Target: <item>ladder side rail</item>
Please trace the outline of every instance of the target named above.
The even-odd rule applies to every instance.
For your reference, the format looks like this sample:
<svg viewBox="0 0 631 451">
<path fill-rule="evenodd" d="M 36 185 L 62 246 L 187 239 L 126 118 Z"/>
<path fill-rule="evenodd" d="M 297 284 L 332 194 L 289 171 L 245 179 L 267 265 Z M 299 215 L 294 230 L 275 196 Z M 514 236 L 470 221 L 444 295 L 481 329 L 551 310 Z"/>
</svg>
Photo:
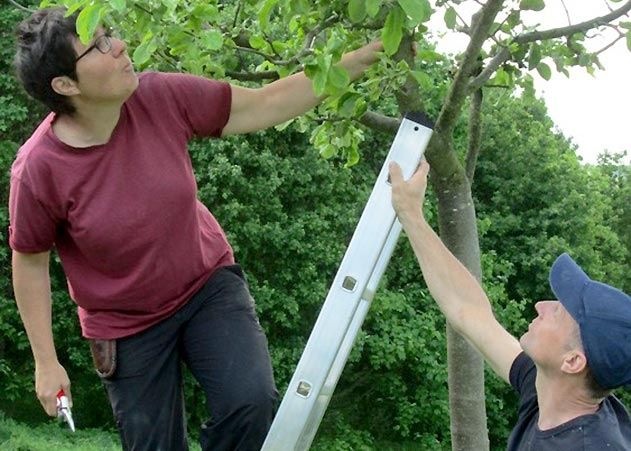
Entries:
<svg viewBox="0 0 631 451">
<path fill-rule="evenodd" d="M 391 229 L 381 254 L 365 289 L 358 307 L 340 348 L 310 415 L 295 447 L 295 451 L 305 451 L 309 449 L 314 439 L 332 396 L 366 316 L 376 293 L 377 288 L 395 248 L 402 228 L 397 219 Z"/>
<path fill-rule="evenodd" d="M 391 207 L 391 192 L 387 184 L 388 162 L 392 160 L 399 162 L 405 173 L 411 174 L 415 169 L 420 159 L 418 148 L 424 149 L 431 135 L 431 129 L 421 126 L 413 121 L 404 119 L 366 206 L 342 263 L 287 390 L 263 448 L 265 450 L 273 450 L 294 449 L 291 443 L 296 443 L 303 428 L 299 423 L 306 421 L 333 363 L 359 303 L 369 277 L 373 270 L 392 224 L 395 218 L 394 212 Z M 351 290 L 344 287 L 348 277 L 352 277 L 354 284 Z"/>
</svg>

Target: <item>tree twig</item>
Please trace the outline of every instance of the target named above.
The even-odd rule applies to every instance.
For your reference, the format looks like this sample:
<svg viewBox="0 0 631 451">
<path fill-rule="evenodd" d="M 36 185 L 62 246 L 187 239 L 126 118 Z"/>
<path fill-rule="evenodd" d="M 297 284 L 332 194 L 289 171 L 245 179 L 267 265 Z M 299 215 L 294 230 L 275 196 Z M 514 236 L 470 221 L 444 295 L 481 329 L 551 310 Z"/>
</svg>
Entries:
<svg viewBox="0 0 631 451">
<path fill-rule="evenodd" d="M 620 40 L 626 36 L 620 32 L 619 36 L 610 43 L 606 45 L 602 48 L 594 53 L 596 55 L 598 55 L 602 53 L 610 48 L 614 45 Z"/>
<path fill-rule="evenodd" d="M 567 19 L 568 19 L 568 25 L 572 25 L 570 15 L 567 7 L 564 0 L 561 0 L 561 3 L 565 11 Z"/>
<path fill-rule="evenodd" d="M 520 44 L 532 42 L 540 40 L 547 40 L 570 35 L 577 33 L 584 32 L 596 27 L 607 24 L 631 11 L 631 0 L 628 0 L 623 6 L 606 15 L 598 17 L 573 25 L 541 31 L 536 31 L 523 34 L 516 36 L 512 41 Z"/>
<path fill-rule="evenodd" d="M 239 14 L 240 14 L 243 3 L 242 1 L 239 1 L 235 13 L 233 21 L 233 26 L 232 24 L 233 29 L 236 28 L 238 20 Z"/>
<path fill-rule="evenodd" d="M 13 0 L 8 0 L 9 2 L 10 3 L 20 10 L 26 12 L 32 13 L 36 11 L 33 9 L 28 8 L 20 4 Z"/>
<path fill-rule="evenodd" d="M 481 144 L 481 111 L 483 99 L 483 93 L 481 88 L 475 91 L 472 96 L 469 112 L 468 135 L 468 146 L 465 164 L 466 176 L 472 186 L 474 177 L 476 165 L 480 150 Z"/>
<path fill-rule="evenodd" d="M 231 78 L 241 81 L 254 81 L 275 80 L 280 78 L 276 71 L 247 72 L 226 71 L 225 74 Z"/>
<path fill-rule="evenodd" d="M 502 47 L 499 51 L 476 78 L 470 82 L 468 89 L 471 92 L 475 91 L 481 88 L 493 75 L 498 68 L 505 62 L 510 58 L 510 52 L 506 47 Z"/>
<path fill-rule="evenodd" d="M 597 26 L 610 26 L 610 22 L 628 13 L 631 9 L 631 0 L 629 0 L 622 7 L 606 15 L 597 17 L 587 21 L 565 27 L 557 28 L 541 31 L 535 31 L 516 36 L 512 42 L 523 44 L 541 40 L 545 40 L 572 35 L 581 32 L 585 32 Z M 493 58 L 488 64 L 486 68 L 470 83 L 468 88 L 470 92 L 474 91 L 484 85 L 501 65 L 510 59 L 510 53 L 506 47 L 503 47 Z M 615 43 L 615 42 L 596 53 L 597 54 L 605 50 Z"/>
</svg>

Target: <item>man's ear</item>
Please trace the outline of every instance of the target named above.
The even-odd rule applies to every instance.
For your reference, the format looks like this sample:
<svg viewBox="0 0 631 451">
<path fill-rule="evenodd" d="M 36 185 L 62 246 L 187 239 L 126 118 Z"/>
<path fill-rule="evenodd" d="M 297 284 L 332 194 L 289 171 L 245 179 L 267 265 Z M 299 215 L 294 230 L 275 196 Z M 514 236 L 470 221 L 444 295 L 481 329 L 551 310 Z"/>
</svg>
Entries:
<svg viewBox="0 0 631 451">
<path fill-rule="evenodd" d="M 81 93 L 77 85 L 76 81 L 67 76 L 59 76 L 52 79 L 51 84 L 52 89 L 57 93 L 61 95 L 68 96 L 72 96 Z"/>
<path fill-rule="evenodd" d="M 562 372 L 570 374 L 577 374 L 584 370 L 587 364 L 587 360 L 585 354 L 579 350 L 575 349 L 564 354 L 561 369 Z"/>
</svg>

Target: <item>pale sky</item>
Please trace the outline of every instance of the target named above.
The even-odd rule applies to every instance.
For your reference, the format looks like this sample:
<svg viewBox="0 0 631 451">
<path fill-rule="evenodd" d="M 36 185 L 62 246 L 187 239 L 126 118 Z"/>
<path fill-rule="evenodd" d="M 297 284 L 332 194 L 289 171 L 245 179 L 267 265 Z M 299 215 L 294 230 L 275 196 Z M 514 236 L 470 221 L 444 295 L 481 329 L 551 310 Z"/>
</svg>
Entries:
<svg viewBox="0 0 631 451">
<path fill-rule="evenodd" d="M 535 70 L 536 89 L 544 97 L 551 117 L 560 130 L 578 146 L 577 153 L 582 156 L 585 162 L 595 163 L 598 154 L 606 149 L 613 152 L 628 151 L 625 162 L 631 165 L 631 85 L 631 51 L 627 48 L 625 39 L 621 39 L 612 47 L 600 55 L 600 60 L 605 70 L 596 72 L 594 76 L 588 75 L 584 69 L 577 68 L 570 71 L 570 78 L 556 72 L 552 60 L 546 61 L 553 70 L 553 77 L 548 81 L 539 78 Z M 557 28 L 568 25 L 568 19 L 560 0 L 547 0 L 544 11 L 528 13 L 522 17 L 530 24 L 542 23 L 539 29 Z M 566 0 L 572 25 L 609 12 L 604 1 Z M 440 39 L 438 46 L 439 50 L 449 52 L 459 52 L 466 47 L 467 39 L 461 35 L 453 34 Z M 613 33 L 595 37 L 589 48 L 593 50 L 600 49 L 613 40 Z M 461 4 L 458 10 L 468 21 L 472 10 L 477 10 L 480 6 L 470 0 Z M 443 19 L 443 11 L 439 10 L 434 15 L 430 23 L 430 29 L 446 29 Z M 615 9 L 623 3 L 609 3 Z"/>
</svg>

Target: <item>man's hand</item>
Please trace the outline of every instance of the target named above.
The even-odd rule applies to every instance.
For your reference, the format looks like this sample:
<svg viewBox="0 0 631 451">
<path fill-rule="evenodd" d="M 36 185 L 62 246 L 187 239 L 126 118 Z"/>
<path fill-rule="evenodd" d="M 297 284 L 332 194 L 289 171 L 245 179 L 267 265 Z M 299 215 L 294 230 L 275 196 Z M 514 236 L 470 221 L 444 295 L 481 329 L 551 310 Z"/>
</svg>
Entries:
<svg viewBox="0 0 631 451">
<path fill-rule="evenodd" d="M 389 166 L 389 171 L 392 188 L 392 204 L 399 218 L 402 223 L 410 219 L 422 217 L 422 205 L 424 201 L 425 193 L 427 185 L 427 177 L 430 167 L 426 160 L 422 159 L 418 169 L 412 177 L 407 181 L 403 180 L 402 172 L 400 167 L 396 162 L 391 162 Z"/>
<path fill-rule="evenodd" d="M 70 381 L 64 368 L 57 361 L 49 363 L 36 363 L 35 378 L 35 388 L 37 397 L 48 415 L 53 417 L 57 417 L 57 393 L 62 389 L 67 397 L 70 407 L 72 407 L 72 398 L 70 388 Z"/>
</svg>

